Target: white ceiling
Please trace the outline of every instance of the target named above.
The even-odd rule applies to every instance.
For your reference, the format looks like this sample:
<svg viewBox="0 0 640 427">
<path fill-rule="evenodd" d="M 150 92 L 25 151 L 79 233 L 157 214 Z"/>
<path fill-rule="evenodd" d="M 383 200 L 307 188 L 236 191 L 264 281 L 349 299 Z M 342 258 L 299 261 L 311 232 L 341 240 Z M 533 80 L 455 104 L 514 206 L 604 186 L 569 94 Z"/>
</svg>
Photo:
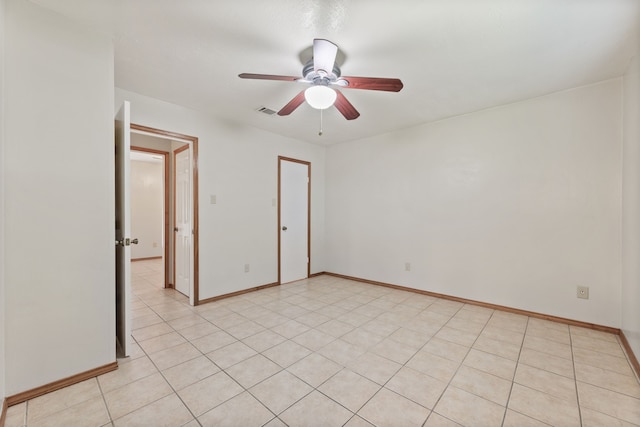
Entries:
<svg viewBox="0 0 640 427">
<path fill-rule="evenodd" d="M 621 76 L 638 47 L 639 0 L 215 0 L 31 0 L 35 3 L 58 12 L 113 37 L 115 49 L 115 82 L 118 87 L 290 137 L 320 144 L 330 144 L 374 135 Z M 292 75 L 300 75 L 303 63 L 309 58 L 313 38 L 326 38 L 339 45 L 342 75 L 401 78 L 405 88 L 398 93 L 346 89 L 342 91 L 362 115 L 358 119 L 348 122 L 333 108 L 324 113 L 324 135 L 318 136 L 319 112 L 304 104 L 287 117 L 269 116 L 255 111 L 263 106 L 277 111 L 303 88 L 299 83 L 241 79 L 236 76 L 241 72 Z"/>
</svg>

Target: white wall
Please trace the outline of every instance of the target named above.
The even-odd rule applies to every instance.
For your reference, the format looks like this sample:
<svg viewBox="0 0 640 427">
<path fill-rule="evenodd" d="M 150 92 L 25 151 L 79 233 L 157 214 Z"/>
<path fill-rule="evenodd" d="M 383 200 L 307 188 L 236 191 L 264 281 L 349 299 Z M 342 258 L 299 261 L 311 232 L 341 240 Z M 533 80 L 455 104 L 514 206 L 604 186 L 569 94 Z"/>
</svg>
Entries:
<svg viewBox="0 0 640 427">
<path fill-rule="evenodd" d="M 4 118 L 5 110 L 4 105 L 5 99 L 4 92 L 4 56 L 5 0 L 0 0 L 0 403 L 3 402 L 6 395 L 5 390 L 5 332 L 6 325 L 5 314 L 5 286 L 4 273 L 5 269 L 4 232 L 5 212 L 4 205 L 4 172 L 5 168 L 4 161 Z"/>
<path fill-rule="evenodd" d="M 624 134 L 623 157 L 623 199 L 622 214 L 623 238 L 622 255 L 623 265 L 622 288 L 622 328 L 636 356 L 640 358 L 640 123 L 640 51 L 632 61 L 624 77 Z"/>
<path fill-rule="evenodd" d="M 332 146 L 327 150 L 326 267 L 327 271 L 615 327 L 620 327 L 621 281 L 620 235 L 621 175 L 621 78 L 585 87 L 362 140 Z M 576 285 L 590 286 L 590 300 L 576 299 Z M 405 262 L 411 262 L 411 271 L 405 271 Z"/>
<path fill-rule="evenodd" d="M 200 298 L 204 299 L 270 283 L 277 282 L 277 208 L 272 205 L 272 199 L 277 198 L 277 156 L 282 155 L 312 162 L 312 202 L 311 273 L 324 271 L 324 163 L 325 149 L 319 146 L 297 141 L 238 124 L 223 122 L 205 114 L 116 88 L 116 107 L 124 100 L 131 100 L 132 123 L 198 137 L 199 157 L 198 172 L 199 176 Z M 215 195 L 218 203 L 210 205 L 210 195 Z M 249 274 L 244 272 L 246 262 L 251 266 Z"/>
<path fill-rule="evenodd" d="M 114 220 L 113 111 L 113 50 L 111 41 L 91 32 L 56 14 L 23 0 L 7 0 L 5 35 L 5 201 L 5 252 L 6 394 L 11 395 L 115 361 Z"/>
<path fill-rule="evenodd" d="M 164 217 L 164 167 L 162 162 L 155 163 L 135 160 L 131 162 L 131 235 L 139 241 L 138 245 L 133 245 L 131 253 L 132 259 L 158 257 L 162 257 L 164 253 L 163 247 Z"/>
</svg>

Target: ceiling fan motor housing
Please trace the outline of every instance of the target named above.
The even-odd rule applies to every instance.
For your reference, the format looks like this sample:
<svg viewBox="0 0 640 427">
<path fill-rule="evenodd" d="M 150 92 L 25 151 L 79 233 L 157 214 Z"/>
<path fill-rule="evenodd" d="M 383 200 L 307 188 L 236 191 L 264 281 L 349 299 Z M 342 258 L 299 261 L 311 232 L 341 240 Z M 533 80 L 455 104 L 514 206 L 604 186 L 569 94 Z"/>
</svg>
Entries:
<svg viewBox="0 0 640 427">
<path fill-rule="evenodd" d="M 314 59 L 312 58 L 304 65 L 302 73 L 305 79 L 317 85 L 329 85 L 329 84 L 337 81 L 341 74 L 341 70 L 335 62 L 331 73 L 326 72 L 326 70 L 322 70 L 314 71 Z"/>
</svg>

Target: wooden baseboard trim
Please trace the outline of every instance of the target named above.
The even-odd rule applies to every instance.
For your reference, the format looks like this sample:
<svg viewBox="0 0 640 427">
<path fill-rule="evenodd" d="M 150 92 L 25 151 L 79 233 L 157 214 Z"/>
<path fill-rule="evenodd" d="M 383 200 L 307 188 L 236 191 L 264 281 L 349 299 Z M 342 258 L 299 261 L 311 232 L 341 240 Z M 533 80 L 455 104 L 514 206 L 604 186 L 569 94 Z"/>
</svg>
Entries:
<svg viewBox="0 0 640 427">
<path fill-rule="evenodd" d="M 621 329 L 580 321 L 534 312 L 493 304 L 427 291 L 365 279 L 329 272 L 317 273 L 317 275 L 325 274 L 331 276 L 364 283 L 396 289 L 463 303 L 470 304 L 487 308 L 531 317 L 590 329 L 614 334 L 619 336 L 621 343 L 636 374 L 640 379 L 640 364 L 624 333 Z"/>
<path fill-rule="evenodd" d="M 478 301 L 418 289 L 397 285 L 374 281 L 366 279 L 327 272 L 327 275 L 369 284 L 391 288 L 420 294 L 453 301 L 479 306 L 487 308 L 536 318 L 581 327 L 587 328 L 604 332 L 620 335 L 621 329 L 580 321 L 524 310 Z"/>
<path fill-rule="evenodd" d="M 63 388 L 115 370 L 118 368 L 118 363 L 114 361 L 114 362 L 59 380 L 53 382 L 45 385 L 10 396 L 5 399 L 7 406 L 12 406 L 40 396 Z"/>
<path fill-rule="evenodd" d="M 273 287 L 281 285 L 277 282 L 258 286 L 252 288 L 221 295 L 205 299 L 198 301 L 197 305 L 199 305 L 221 300 L 224 299 L 244 294 Z"/>
<path fill-rule="evenodd" d="M 160 259 L 164 258 L 161 256 L 154 256 L 156 257 L 152 257 L 134 258 L 136 259 L 132 258 L 131 261 L 131 262 L 142 261 L 151 260 Z"/>
<path fill-rule="evenodd" d="M 6 416 L 8 408 L 8 403 L 6 398 L 4 399 L 3 400 L 2 407 L 0 413 L 0 427 L 5 427 L 5 424 Z"/>
<path fill-rule="evenodd" d="M 629 343 L 622 329 L 619 334 L 621 343 L 626 353 L 630 363 L 635 371 L 637 377 L 640 379 L 640 364 Z"/>
<path fill-rule="evenodd" d="M 243 290 L 217 296 L 201 300 L 196 303 L 196 305 L 200 305 L 232 297 L 248 293 L 273 287 L 281 285 L 277 282 L 259 286 Z M 309 275 L 309 278 L 320 276 L 328 273 L 325 272 L 320 272 Z"/>
</svg>

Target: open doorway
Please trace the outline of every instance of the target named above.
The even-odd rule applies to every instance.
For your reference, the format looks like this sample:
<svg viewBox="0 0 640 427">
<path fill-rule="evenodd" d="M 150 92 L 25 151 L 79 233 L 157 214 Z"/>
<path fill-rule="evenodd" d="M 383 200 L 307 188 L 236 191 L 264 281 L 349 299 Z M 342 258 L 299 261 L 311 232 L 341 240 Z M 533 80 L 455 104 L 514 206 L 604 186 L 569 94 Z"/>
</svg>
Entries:
<svg viewBox="0 0 640 427">
<path fill-rule="evenodd" d="M 165 288 L 171 288 L 169 273 L 169 254 L 170 246 L 168 237 L 170 224 L 169 211 L 170 184 L 169 175 L 169 152 L 162 149 L 165 141 L 160 139 L 138 134 L 131 134 L 132 143 L 130 157 L 131 227 L 131 232 L 138 240 L 138 244 L 131 247 L 132 270 L 133 276 L 153 286 L 159 286 Z M 158 148 L 148 148 L 154 145 Z"/>
<path fill-rule="evenodd" d="M 188 269 L 189 282 L 186 289 L 180 288 L 181 292 L 188 296 L 191 305 L 199 305 L 198 266 L 198 249 L 197 168 L 197 148 L 198 138 L 134 124 L 131 124 L 132 151 L 136 150 L 163 156 L 164 160 L 163 164 L 164 190 L 162 243 L 163 247 L 162 256 L 164 267 L 164 286 L 177 289 L 176 284 L 176 254 L 177 236 L 175 231 L 177 227 L 175 206 L 176 198 L 175 152 L 178 146 L 189 153 L 188 167 L 189 181 L 189 194 L 188 201 L 191 214 L 191 222 L 189 226 L 189 258 L 185 264 L 184 259 L 179 267 Z M 149 244 L 152 252 L 154 242 L 153 237 Z M 184 271 L 179 277 L 185 276 Z"/>
</svg>

